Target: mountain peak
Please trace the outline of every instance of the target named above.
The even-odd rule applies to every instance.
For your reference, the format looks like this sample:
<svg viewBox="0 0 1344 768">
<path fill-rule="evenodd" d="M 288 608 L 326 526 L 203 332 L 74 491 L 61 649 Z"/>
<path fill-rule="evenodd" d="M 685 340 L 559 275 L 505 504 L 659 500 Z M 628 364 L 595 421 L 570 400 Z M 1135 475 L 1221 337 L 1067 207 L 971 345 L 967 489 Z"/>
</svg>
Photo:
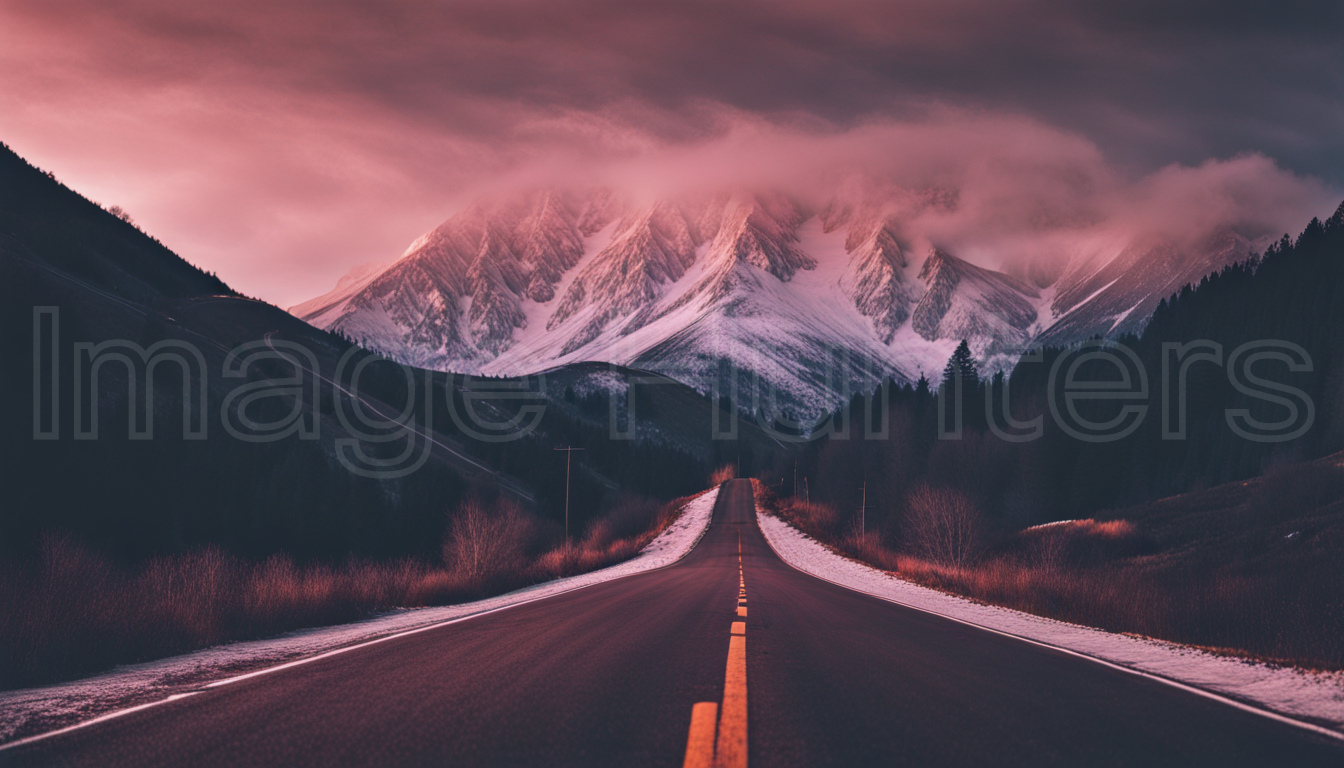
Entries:
<svg viewBox="0 0 1344 768">
<path fill-rule="evenodd" d="M 789 281 L 798 269 L 815 269 L 816 262 L 797 247 L 798 240 L 797 229 L 803 218 L 796 206 L 786 198 L 779 196 L 766 197 L 753 195 L 730 202 L 721 221 L 718 232 L 710 248 L 712 256 L 726 269 L 738 263 L 748 264 L 770 273 L 781 281 Z"/>
<path fill-rule="evenodd" d="M 608 224 L 619 216 L 621 204 L 613 190 L 603 188 L 591 192 L 582 206 L 576 219 L 576 227 L 584 237 L 590 237 L 605 228 Z"/>
<path fill-rule="evenodd" d="M 514 328 L 525 327 L 526 317 L 521 308 L 518 296 L 525 286 L 523 270 L 501 237 L 487 229 L 478 254 L 468 275 L 472 288 L 468 319 L 473 341 L 480 350 L 497 354 L 510 345 Z"/>
<path fill-rule="evenodd" d="M 936 247 L 931 247 L 929 252 L 918 276 L 922 280 L 929 284 L 938 278 L 942 271 L 947 269 L 956 270 L 958 264 L 965 263 Z"/>
<path fill-rule="evenodd" d="M 884 344 L 890 344 L 897 330 L 909 317 L 911 306 L 917 298 L 916 288 L 908 283 L 904 272 L 907 262 L 894 234 L 885 223 L 879 222 L 875 225 L 862 228 L 852 226 L 844 244 L 851 255 L 845 275 L 841 279 L 842 285 L 850 294 L 859 312 L 873 320 L 874 327 Z M 856 236 L 856 232 L 865 231 L 867 236 Z"/>
<path fill-rule="evenodd" d="M 614 318 L 632 315 L 658 298 L 663 285 L 678 280 L 695 260 L 696 243 L 684 213 L 676 205 L 661 202 L 630 215 L 617 224 L 612 240 L 576 277 L 547 323 L 548 331 L 558 327 L 587 307 L 593 307 L 592 315 L 581 330 L 565 343 L 564 349 L 572 351 L 596 338 Z"/>
<path fill-rule="evenodd" d="M 527 289 L 528 298 L 540 302 L 549 301 L 554 295 L 554 287 L 565 271 L 575 266 L 584 253 L 583 237 L 576 225 L 576 217 L 554 192 L 545 192 L 535 212 L 521 223 L 522 233 L 518 256 L 533 270 Z"/>
<path fill-rule="evenodd" d="M 912 328 L 927 340 L 984 338 L 1011 345 L 1022 345 L 1028 340 L 1028 331 L 1036 321 L 1037 313 L 1033 300 L 1039 299 L 1039 292 L 1027 284 L 1008 275 L 979 267 L 932 247 L 918 276 L 926 283 L 926 290 L 911 315 Z"/>
</svg>

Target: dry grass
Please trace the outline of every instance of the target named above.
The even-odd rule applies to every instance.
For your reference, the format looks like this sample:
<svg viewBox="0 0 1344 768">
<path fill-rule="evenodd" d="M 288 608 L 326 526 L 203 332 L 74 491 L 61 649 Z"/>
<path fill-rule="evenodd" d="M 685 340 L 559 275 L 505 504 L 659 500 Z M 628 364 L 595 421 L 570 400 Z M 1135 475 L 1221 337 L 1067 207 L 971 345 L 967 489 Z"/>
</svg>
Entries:
<svg viewBox="0 0 1344 768">
<path fill-rule="evenodd" d="M 840 516 L 833 507 L 818 503 L 813 503 L 793 497 L 777 497 L 772 490 L 758 479 L 752 480 L 756 503 L 771 514 L 777 515 L 808 535 L 823 541 L 834 541 L 840 536 Z"/>
<path fill-rule="evenodd" d="M 121 663 L 147 660 L 233 640 L 260 637 L 298 628 L 351 621 L 388 608 L 448 603 L 472 595 L 472 586 L 454 572 L 410 560 L 383 563 L 353 562 L 341 566 L 299 565 L 280 555 L 255 564 L 213 549 L 154 559 L 133 567 L 116 564 L 87 547 L 51 537 L 44 543 L 37 558 L 29 562 L 8 564 L 0 573 L 0 684 L 10 687 L 78 676 Z"/>
<path fill-rule="evenodd" d="M 452 515 L 445 531 L 442 563 L 408 560 L 300 565 L 281 555 L 253 563 L 212 548 L 128 565 L 115 563 L 88 547 L 55 537 L 46 539 L 36 557 L 0 563 L 0 687 L 9 688 L 78 677 L 118 664 L 149 660 L 231 641 L 263 637 L 294 629 L 348 622 L 391 609 L 449 604 L 512 590 L 532 583 L 590 571 L 629 559 L 676 519 L 686 500 L 661 505 L 635 496 L 619 500 L 607 515 L 597 520 L 579 541 L 548 547 L 536 522 L 515 508 L 470 502 Z"/>
<path fill-rule="evenodd" d="M 1338 591 L 1338 585 L 1319 580 L 1288 582 L 1246 575 L 1211 572 L 1154 572 L 1134 564 L 1085 569 L 1030 564 L 1000 559 L 965 568 L 948 567 L 897 555 L 894 568 L 889 560 L 885 567 L 917 583 L 1018 610 L 1080 624 L 1174 641 L 1274 661 L 1328 669 L 1344 667 L 1340 630 L 1344 630 L 1339 604 L 1322 598 Z"/>
</svg>

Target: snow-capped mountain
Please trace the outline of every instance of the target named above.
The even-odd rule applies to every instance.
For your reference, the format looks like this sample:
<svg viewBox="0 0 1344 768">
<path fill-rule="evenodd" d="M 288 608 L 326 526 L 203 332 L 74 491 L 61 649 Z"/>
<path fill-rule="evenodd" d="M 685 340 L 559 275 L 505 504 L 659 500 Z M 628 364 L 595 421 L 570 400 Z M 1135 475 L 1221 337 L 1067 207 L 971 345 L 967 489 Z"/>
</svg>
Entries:
<svg viewBox="0 0 1344 768">
<path fill-rule="evenodd" d="M 611 362 L 666 374 L 705 391 L 734 394 L 739 403 L 811 416 L 890 377 L 908 381 L 937 374 L 963 337 L 990 368 L 1010 364 L 1015 351 L 1037 341 L 1058 343 L 1140 329 L 1156 303 L 1188 282 L 1256 252 L 1258 245 L 1228 231 L 1191 254 L 1162 239 L 1142 238 L 1078 256 L 1049 288 L 980 266 L 933 247 L 914 252 L 903 242 L 900 209 L 955 204 L 937 196 L 919 197 L 895 207 L 872 201 L 835 203 L 814 214 L 783 195 L 741 193 L 637 203 L 607 192 L 536 191 L 501 200 L 477 202 L 414 242 L 401 258 L 381 270 L 352 273 L 332 292 L 290 310 L 315 325 L 337 330 L 410 365 L 493 375 L 522 375 L 581 361 Z"/>
</svg>

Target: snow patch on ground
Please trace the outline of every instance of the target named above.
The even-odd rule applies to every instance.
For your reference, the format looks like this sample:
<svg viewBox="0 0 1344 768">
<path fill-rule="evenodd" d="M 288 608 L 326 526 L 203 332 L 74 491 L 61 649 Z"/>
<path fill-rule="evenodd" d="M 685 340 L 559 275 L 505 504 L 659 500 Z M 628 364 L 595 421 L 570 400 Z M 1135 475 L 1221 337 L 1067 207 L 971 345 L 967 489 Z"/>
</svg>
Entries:
<svg viewBox="0 0 1344 768">
<path fill-rule="evenodd" d="M 89 679 L 34 688 L 0 692 L 0 743 L 64 727 L 112 712 L 197 690 L 213 681 L 396 634 L 552 596 L 591 585 L 667 566 L 689 554 L 708 528 L 718 493 L 714 488 L 688 502 L 681 515 L 634 558 L 607 568 L 540 584 L 476 602 L 438 607 L 398 610 L 357 623 L 302 630 L 263 640 L 234 643 L 146 663 L 119 667 Z"/>
<path fill-rule="evenodd" d="M 760 527 L 771 547 L 788 564 L 816 577 L 907 606 L 1075 652 L 1208 691 L 1297 719 L 1321 725 L 1337 732 L 1344 732 L 1344 673 L 1310 671 L 1280 667 L 1214 654 L 1192 647 L 1071 624 L 974 601 L 921 586 L 844 557 L 777 518 L 757 511 Z"/>
</svg>

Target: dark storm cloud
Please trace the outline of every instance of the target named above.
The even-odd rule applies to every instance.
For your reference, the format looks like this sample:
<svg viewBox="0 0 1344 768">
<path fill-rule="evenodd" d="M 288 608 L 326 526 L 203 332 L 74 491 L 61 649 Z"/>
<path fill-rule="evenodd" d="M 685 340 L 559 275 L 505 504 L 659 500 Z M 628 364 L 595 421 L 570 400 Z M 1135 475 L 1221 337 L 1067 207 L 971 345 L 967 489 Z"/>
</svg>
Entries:
<svg viewBox="0 0 1344 768">
<path fill-rule="evenodd" d="M 1105 149 L 1151 165 L 1259 150 L 1301 170 L 1338 178 L 1344 171 L 1344 149 L 1336 138 L 1344 129 L 1344 4 L 1327 0 L 1288 2 L 906 2 L 690 2 L 660 5 L 602 0 L 579 2 L 357 2 L 184 4 L 172 2 L 66 3 L 44 0 L 23 8 L 76 48 L 93 48 L 99 65 L 126 76 L 160 82 L 186 79 L 219 85 L 246 84 L 358 99 L 475 140 L 529 135 L 532 120 L 576 111 L 598 113 L 622 127 L 668 141 L 696 139 L 720 129 L 703 105 L 720 104 L 779 120 L 820 120 L 841 125 L 876 115 L 907 116 L 929 101 L 1018 112 L 1088 135 Z"/>
<path fill-rule="evenodd" d="M 827 138 L 883 124 L 1000 115 L 1044 127 L 1036 139 L 1079 137 L 1095 146 L 1115 173 L 1135 179 L 1172 163 L 1191 165 L 1250 152 L 1338 186 L 1344 172 L 1344 4 L 1337 2 L 1112 2 L 1044 0 L 905 2 L 690 2 L 662 4 L 609 0 L 509 2 L 233 2 L 0 0 L 0 138 L 34 150 L 36 160 L 152 209 L 177 211 L 154 222 L 189 239 L 225 226 L 206 213 L 234 206 L 241 242 L 261 254 L 285 248 L 297 276 L 315 264 L 356 259 L 336 247 L 381 256 L 439 218 L 456 196 L 500 176 L 555 162 L 596 165 L 722 140 L 748 124 Z M 193 214 L 183 202 L 163 203 L 146 189 L 170 175 L 205 202 Z M 331 231 L 332 210 L 371 221 L 362 235 Z M 255 261 L 274 271 L 273 257 Z"/>
</svg>

